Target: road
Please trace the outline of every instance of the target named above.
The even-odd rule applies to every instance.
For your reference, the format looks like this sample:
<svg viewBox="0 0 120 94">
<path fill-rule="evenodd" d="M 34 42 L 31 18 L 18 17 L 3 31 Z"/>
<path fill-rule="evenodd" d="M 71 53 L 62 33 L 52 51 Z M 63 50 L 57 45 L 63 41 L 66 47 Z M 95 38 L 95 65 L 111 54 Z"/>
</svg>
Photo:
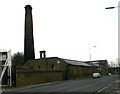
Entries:
<svg viewBox="0 0 120 94">
<path fill-rule="evenodd" d="M 46 85 L 35 85 L 22 88 L 13 89 L 9 90 L 5 90 L 4 92 L 92 92 L 90 93 L 97 92 L 95 93 L 104 91 L 101 89 L 103 89 L 107 86 L 118 80 L 118 76 L 116 75 L 112 75 L 110 76 L 103 76 L 100 78 L 95 78 L 79 79 L 75 80 L 61 81 L 60 82 Z"/>
</svg>

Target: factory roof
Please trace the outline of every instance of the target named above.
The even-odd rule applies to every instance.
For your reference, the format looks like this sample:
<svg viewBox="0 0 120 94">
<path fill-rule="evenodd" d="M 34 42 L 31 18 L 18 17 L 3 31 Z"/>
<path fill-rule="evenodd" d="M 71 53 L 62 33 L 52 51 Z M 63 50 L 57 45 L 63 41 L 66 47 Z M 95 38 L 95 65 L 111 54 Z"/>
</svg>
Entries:
<svg viewBox="0 0 120 94">
<path fill-rule="evenodd" d="M 83 61 L 72 60 L 66 59 L 64 59 L 62 60 L 69 64 L 73 65 L 84 66 L 91 66 L 88 64 L 83 62 Z"/>
</svg>

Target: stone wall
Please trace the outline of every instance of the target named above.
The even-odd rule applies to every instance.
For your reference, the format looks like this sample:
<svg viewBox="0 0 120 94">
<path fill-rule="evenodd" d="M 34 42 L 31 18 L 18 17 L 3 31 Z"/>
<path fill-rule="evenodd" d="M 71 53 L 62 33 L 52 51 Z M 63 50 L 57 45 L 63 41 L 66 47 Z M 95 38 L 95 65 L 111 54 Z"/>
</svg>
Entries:
<svg viewBox="0 0 120 94">
<path fill-rule="evenodd" d="M 64 80 L 64 76 L 65 77 L 63 74 L 65 74 L 61 72 L 63 71 L 39 71 L 27 70 L 21 71 L 23 70 L 20 70 L 16 71 L 17 76 L 16 74 L 16 85 L 17 87 L 22 86 L 30 85 L 34 84 L 38 84 L 48 82 L 59 81 Z"/>
<path fill-rule="evenodd" d="M 70 66 L 69 70 L 70 68 L 70 79 L 75 79 L 85 77 L 92 77 L 92 68 L 91 67 L 77 66 Z"/>
<path fill-rule="evenodd" d="M 85 77 L 92 77 L 92 73 L 97 72 L 98 72 L 102 75 L 104 75 L 108 72 L 105 71 L 108 71 L 103 68 L 100 71 L 99 69 L 94 67 L 95 68 L 90 67 L 78 66 L 72 66 L 70 65 L 67 69 L 63 71 L 59 70 L 44 71 L 36 70 L 17 70 L 16 73 L 16 85 L 17 87 L 22 86 L 36 84 L 44 83 L 48 82 L 52 82 L 64 80 L 77 79 Z"/>
</svg>

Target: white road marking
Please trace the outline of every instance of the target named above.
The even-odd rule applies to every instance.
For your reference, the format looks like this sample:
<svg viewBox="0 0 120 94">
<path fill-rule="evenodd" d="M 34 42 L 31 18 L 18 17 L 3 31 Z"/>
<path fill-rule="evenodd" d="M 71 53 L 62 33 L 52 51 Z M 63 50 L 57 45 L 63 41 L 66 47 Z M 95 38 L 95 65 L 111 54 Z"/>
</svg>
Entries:
<svg viewBox="0 0 120 94">
<path fill-rule="evenodd" d="M 103 88 L 96 92 L 100 92 L 107 88 L 115 82 L 112 82 L 112 83 Z"/>
</svg>

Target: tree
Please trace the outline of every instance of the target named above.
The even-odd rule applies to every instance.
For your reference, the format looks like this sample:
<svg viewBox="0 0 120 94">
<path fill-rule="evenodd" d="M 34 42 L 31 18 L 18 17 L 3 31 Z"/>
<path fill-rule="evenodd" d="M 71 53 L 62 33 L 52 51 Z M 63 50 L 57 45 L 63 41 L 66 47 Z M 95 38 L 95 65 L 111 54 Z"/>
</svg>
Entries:
<svg viewBox="0 0 120 94">
<path fill-rule="evenodd" d="M 24 54 L 22 52 L 19 52 L 15 53 L 12 57 L 12 59 L 13 65 L 18 66 L 20 66 L 24 64 Z"/>
<path fill-rule="evenodd" d="M 113 60 L 115 61 L 110 61 L 109 64 L 110 67 L 120 67 L 120 60 L 118 59 Z"/>
</svg>

